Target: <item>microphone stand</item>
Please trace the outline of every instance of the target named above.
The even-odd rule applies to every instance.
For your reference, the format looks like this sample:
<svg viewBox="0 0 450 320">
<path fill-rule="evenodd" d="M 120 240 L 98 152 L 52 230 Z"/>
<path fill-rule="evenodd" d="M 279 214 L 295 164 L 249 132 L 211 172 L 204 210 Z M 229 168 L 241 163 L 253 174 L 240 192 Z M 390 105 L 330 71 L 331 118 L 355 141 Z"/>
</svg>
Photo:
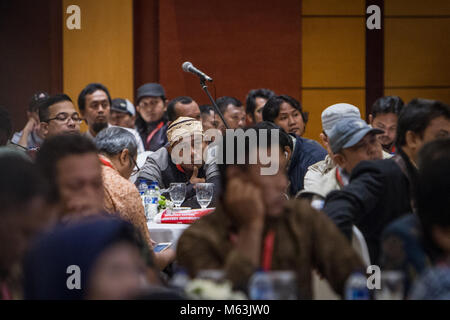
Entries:
<svg viewBox="0 0 450 320">
<path fill-rule="evenodd" d="M 229 129 L 229 127 L 216 103 L 210 94 L 208 90 L 208 88 L 206 84 L 206 80 L 202 77 L 200 77 L 200 83 L 202 87 L 202 88 L 206 93 L 212 103 L 216 113 L 219 114 L 220 117 L 225 126 L 226 129 Z"/>
</svg>

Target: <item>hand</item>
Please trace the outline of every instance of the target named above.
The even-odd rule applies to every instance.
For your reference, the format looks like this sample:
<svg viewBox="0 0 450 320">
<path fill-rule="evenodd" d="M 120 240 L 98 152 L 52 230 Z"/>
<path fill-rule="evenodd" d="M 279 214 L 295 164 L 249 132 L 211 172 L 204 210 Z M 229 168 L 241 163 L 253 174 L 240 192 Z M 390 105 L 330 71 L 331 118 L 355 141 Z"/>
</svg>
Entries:
<svg viewBox="0 0 450 320">
<path fill-rule="evenodd" d="M 197 183 L 205 183 L 205 179 L 203 178 L 198 178 L 198 172 L 199 170 L 197 166 L 194 166 L 193 173 L 190 179 L 190 183 L 195 185 Z"/>
<path fill-rule="evenodd" d="M 262 228 L 264 221 L 265 213 L 261 191 L 258 187 L 250 183 L 242 181 L 240 178 L 234 178 L 229 181 L 225 195 L 225 204 L 227 212 L 231 215 L 234 221 L 236 221 L 241 228 L 254 228 L 252 227 Z"/>
<path fill-rule="evenodd" d="M 38 126 L 38 122 L 32 117 L 30 117 L 23 130 L 23 133 L 27 135 L 28 135 Z"/>
</svg>

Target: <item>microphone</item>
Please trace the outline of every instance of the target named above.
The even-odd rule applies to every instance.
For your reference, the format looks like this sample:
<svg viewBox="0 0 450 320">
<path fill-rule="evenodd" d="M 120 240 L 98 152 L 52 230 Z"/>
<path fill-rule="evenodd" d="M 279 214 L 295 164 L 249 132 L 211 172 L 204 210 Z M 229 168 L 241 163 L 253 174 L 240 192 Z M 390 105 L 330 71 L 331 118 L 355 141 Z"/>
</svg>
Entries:
<svg viewBox="0 0 450 320">
<path fill-rule="evenodd" d="M 213 80 L 213 79 L 201 71 L 194 67 L 192 63 L 187 61 L 182 64 L 182 69 L 186 72 L 194 74 L 198 76 L 203 80 L 209 81 L 212 82 Z"/>
</svg>

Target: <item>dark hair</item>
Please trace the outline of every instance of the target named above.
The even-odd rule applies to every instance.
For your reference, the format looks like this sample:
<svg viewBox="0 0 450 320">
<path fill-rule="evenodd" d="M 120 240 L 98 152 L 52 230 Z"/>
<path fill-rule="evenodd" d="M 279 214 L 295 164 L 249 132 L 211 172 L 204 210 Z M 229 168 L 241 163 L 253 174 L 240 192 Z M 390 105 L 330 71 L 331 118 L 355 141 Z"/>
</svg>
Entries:
<svg viewBox="0 0 450 320">
<path fill-rule="evenodd" d="M 12 134 L 12 124 L 10 116 L 8 110 L 3 107 L 0 106 L 0 146 L 6 145 Z"/>
<path fill-rule="evenodd" d="M 168 117 L 169 121 L 175 121 L 178 117 L 176 113 L 175 107 L 177 103 L 185 104 L 189 104 L 193 102 L 193 100 L 191 97 L 185 96 L 180 96 L 173 99 L 168 103 L 167 110 Z"/>
<path fill-rule="evenodd" d="M 41 196 L 45 198 L 47 196 L 48 186 L 44 178 L 41 173 L 32 162 L 21 155 L 16 153 L 21 151 L 10 151 L 12 152 L 0 156 L 0 176 L 2 177 L 0 180 L 0 201 L 2 208 L 0 212 L 7 212 L 10 210 L 30 202 L 33 198 Z"/>
<path fill-rule="evenodd" d="M 372 107 L 372 115 L 374 119 L 378 114 L 380 114 L 393 113 L 397 115 L 399 115 L 402 109 L 403 109 L 404 103 L 402 99 L 400 97 L 396 96 L 384 96 L 386 97 L 381 97 L 375 101 Z"/>
<path fill-rule="evenodd" d="M 227 130 L 227 133 L 219 138 L 218 144 L 219 148 L 218 157 L 219 162 L 218 166 L 221 178 L 221 186 L 222 194 L 225 193 L 227 183 L 226 174 L 226 170 L 230 165 L 235 165 L 244 167 L 248 164 L 251 151 L 255 148 L 260 148 L 262 141 L 266 141 L 268 143 L 263 146 L 271 146 L 272 142 L 272 137 L 271 132 L 274 130 L 278 130 L 278 128 L 271 129 L 262 131 L 262 129 L 267 129 L 269 128 L 258 126 L 246 128 L 245 129 Z M 246 134 L 251 130 L 256 130 L 257 145 L 250 145 L 250 140 Z M 227 159 L 227 147 L 232 144 L 233 146 L 233 157 L 232 159 Z M 273 142 L 279 146 L 281 153 L 285 150 L 281 150 L 282 146 L 282 134 L 280 134 L 278 141 Z M 245 151 L 243 155 L 238 155 L 238 144 L 240 149 Z M 246 164 L 238 164 L 239 159 L 243 159 Z M 243 149 L 242 149 L 242 137 L 243 139 Z M 233 164 L 228 163 L 231 160 Z"/>
<path fill-rule="evenodd" d="M 214 110 L 212 106 L 210 105 L 202 105 L 200 106 L 199 107 L 201 115 L 205 115 L 203 114 L 209 115 L 212 110 L 214 113 Z"/>
<path fill-rule="evenodd" d="M 133 157 L 137 155 L 137 144 L 136 139 L 133 134 L 124 128 L 118 127 L 113 126 L 105 129 L 99 132 L 94 141 L 99 152 L 101 152 L 109 156 L 113 156 L 121 153 L 124 149 L 128 149 L 130 157 Z"/>
<path fill-rule="evenodd" d="M 416 186 L 416 196 L 417 210 L 423 229 L 425 242 L 429 248 L 439 254 L 444 252 L 433 242 L 432 231 L 433 226 L 450 227 L 450 199 L 449 195 L 450 187 L 450 180 L 447 178 L 450 177 L 450 138 L 440 139 L 428 143 L 419 151 L 418 158 L 419 173 L 417 178 L 418 182 Z"/>
<path fill-rule="evenodd" d="M 39 105 L 44 101 L 50 97 L 48 93 L 43 91 L 38 91 L 32 96 L 28 106 L 28 111 L 31 112 L 38 112 L 39 110 Z"/>
<path fill-rule="evenodd" d="M 112 105 L 112 100 L 110 94 L 108 90 L 103 84 L 97 83 L 91 83 L 86 86 L 81 92 L 78 97 L 78 105 L 80 112 L 84 111 L 86 107 L 86 95 L 92 94 L 96 91 L 100 90 L 105 92 L 107 96 L 110 105 Z"/>
<path fill-rule="evenodd" d="M 263 98 L 267 100 L 268 100 L 274 96 L 275 96 L 275 94 L 272 90 L 268 89 L 260 88 L 262 89 L 257 89 L 251 90 L 248 94 L 246 98 L 246 114 L 250 114 L 254 121 L 254 114 L 256 107 L 256 98 Z"/>
<path fill-rule="evenodd" d="M 448 119 L 450 119 L 450 109 L 449 105 L 443 103 L 435 100 L 429 100 L 417 98 L 409 102 L 400 113 L 397 124 L 396 143 L 397 149 L 405 145 L 406 145 L 406 132 L 411 131 L 420 136 L 423 137 L 424 132 L 433 119 L 443 116 Z"/>
<path fill-rule="evenodd" d="M 236 107 L 243 107 L 242 102 L 237 99 L 233 97 L 228 96 L 224 96 L 219 98 L 216 100 L 216 103 L 221 113 L 223 114 L 225 113 L 227 108 L 230 104 Z"/>
<path fill-rule="evenodd" d="M 271 130 L 279 130 L 279 143 L 280 147 L 284 150 L 285 147 L 288 147 L 292 152 L 293 148 L 293 140 L 289 134 L 282 128 L 275 124 L 275 123 L 267 121 L 263 121 L 259 123 L 258 123 L 253 126 L 256 130 L 262 129 Z"/>
<path fill-rule="evenodd" d="M 71 155 L 81 155 L 89 153 L 97 153 L 97 149 L 93 142 L 89 138 L 76 134 L 65 134 L 48 138 L 44 142 L 37 154 L 36 159 L 36 164 L 48 181 L 49 182 L 52 199 L 59 200 L 59 189 L 57 183 L 57 165 L 60 160 Z"/>
<path fill-rule="evenodd" d="M 71 98 L 68 95 L 64 94 L 58 94 L 53 96 L 52 96 L 42 101 L 39 105 L 39 118 L 41 122 L 47 122 L 49 118 L 49 108 L 53 105 L 60 102 L 64 101 L 68 101 L 72 102 Z"/>
<path fill-rule="evenodd" d="M 46 201 L 48 194 L 48 184 L 39 171 L 31 161 L 26 159 L 19 151 L 11 151 L 0 156 L 0 202 L 1 206 L 0 213 L 0 279 L 4 280 L 10 278 L 14 278 L 11 267 L 22 259 L 23 250 L 27 245 L 28 241 L 33 238 L 43 225 L 48 222 L 49 214 L 46 210 L 35 211 L 30 209 L 40 209 L 35 207 L 31 208 L 31 205 L 36 205 L 33 201 L 38 199 Z"/>
<path fill-rule="evenodd" d="M 287 95 L 280 95 L 278 96 L 274 96 L 269 99 L 266 103 L 263 109 L 262 116 L 263 114 L 263 120 L 266 121 L 274 122 L 278 116 L 280 111 L 280 108 L 283 103 L 287 103 L 295 109 L 299 111 L 306 126 L 308 119 L 308 113 L 303 112 L 301 104 L 294 98 Z"/>
</svg>

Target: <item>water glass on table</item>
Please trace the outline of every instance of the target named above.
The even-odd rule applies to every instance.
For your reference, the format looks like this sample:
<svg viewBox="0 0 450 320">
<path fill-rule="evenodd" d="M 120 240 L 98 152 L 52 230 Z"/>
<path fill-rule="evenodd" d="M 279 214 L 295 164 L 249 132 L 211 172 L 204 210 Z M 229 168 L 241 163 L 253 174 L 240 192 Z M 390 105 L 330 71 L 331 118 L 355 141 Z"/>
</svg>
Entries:
<svg viewBox="0 0 450 320">
<path fill-rule="evenodd" d="M 196 191 L 196 195 L 197 201 L 201 207 L 203 209 L 207 208 L 210 203 L 212 200 L 214 192 L 214 187 L 213 183 L 197 183 L 195 186 Z"/>
<path fill-rule="evenodd" d="M 186 184 L 184 183 L 171 183 L 170 186 L 170 190 L 169 192 L 171 200 L 175 206 L 176 208 L 180 207 L 183 202 L 184 202 L 186 194 Z"/>
</svg>

